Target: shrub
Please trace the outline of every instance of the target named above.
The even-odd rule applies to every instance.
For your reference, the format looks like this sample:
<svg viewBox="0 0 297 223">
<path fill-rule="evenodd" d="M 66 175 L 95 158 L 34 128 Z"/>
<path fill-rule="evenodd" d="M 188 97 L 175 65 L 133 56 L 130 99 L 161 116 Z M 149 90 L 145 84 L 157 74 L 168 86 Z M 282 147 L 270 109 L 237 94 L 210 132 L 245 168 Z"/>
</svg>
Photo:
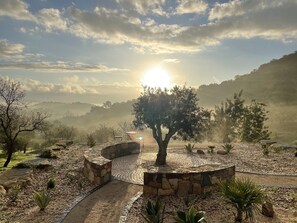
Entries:
<svg viewBox="0 0 297 223">
<path fill-rule="evenodd" d="M 91 148 L 95 146 L 96 144 L 96 142 L 92 134 L 88 134 L 87 137 L 87 145 Z"/>
<path fill-rule="evenodd" d="M 185 149 L 188 153 L 192 153 L 194 148 L 195 148 L 195 144 L 187 143 L 189 144 L 185 145 Z"/>
<path fill-rule="evenodd" d="M 165 205 L 161 204 L 160 200 L 158 198 L 155 204 L 155 205 L 150 201 L 148 201 L 144 212 L 142 215 L 145 220 L 149 223 L 162 223 L 164 219 L 165 207 Z"/>
<path fill-rule="evenodd" d="M 253 221 L 254 214 L 254 210 L 259 210 L 259 205 L 264 202 L 265 195 L 263 191 L 258 187 L 248 178 L 233 180 L 221 183 L 220 186 L 221 193 L 226 202 L 230 204 L 236 208 L 237 212 L 235 216 L 235 221 L 242 222 L 244 213 L 246 217 Z"/>
<path fill-rule="evenodd" d="M 53 153 L 54 152 L 50 149 L 47 149 L 43 150 L 43 151 L 40 155 L 41 158 L 53 158 L 53 159 L 57 158 L 57 155 Z"/>
<path fill-rule="evenodd" d="M 9 190 L 8 196 L 10 200 L 10 201 L 15 202 L 17 199 L 19 193 L 21 189 L 21 186 L 18 184 L 14 186 Z"/>
<path fill-rule="evenodd" d="M 41 192 L 34 192 L 33 196 L 34 200 L 39 207 L 42 212 L 46 207 L 47 207 L 51 200 L 51 197 L 48 191 L 43 191 Z"/>
<path fill-rule="evenodd" d="M 223 148 L 227 153 L 231 153 L 229 152 L 235 147 L 233 145 L 229 143 L 225 143 L 223 146 Z"/>
<path fill-rule="evenodd" d="M 263 155 L 268 156 L 269 154 L 269 145 L 265 144 L 264 145 L 263 143 L 262 148 Z"/>
<path fill-rule="evenodd" d="M 177 212 L 177 216 L 173 219 L 175 219 L 177 223 L 191 223 L 206 222 L 204 218 L 204 216 L 205 212 L 201 211 L 197 212 L 194 208 L 195 207 L 191 207 L 188 212 L 179 211 Z"/>
<path fill-rule="evenodd" d="M 209 150 L 208 148 L 208 153 L 214 153 L 214 150 L 215 146 L 208 146 Z"/>
<path fill-rule="evenodd" d="M 51 178 L 47 183 L 47 189 L 53 189 L 55 186 L 55 180 Z"/>
</svg>

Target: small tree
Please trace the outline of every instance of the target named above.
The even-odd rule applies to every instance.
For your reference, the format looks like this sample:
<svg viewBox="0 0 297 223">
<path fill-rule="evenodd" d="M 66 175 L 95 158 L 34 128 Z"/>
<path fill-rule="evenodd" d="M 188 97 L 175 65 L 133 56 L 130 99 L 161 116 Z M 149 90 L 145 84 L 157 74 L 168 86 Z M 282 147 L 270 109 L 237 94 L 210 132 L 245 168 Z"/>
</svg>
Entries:
<svg viewBox="0 0 297 223">
<path fill-rule="evenodd" d="M 26 106 L 22 103 L 25 96 L 23 91 L 21 89 L 20 83 L 12 80 L 8 80 L 1 78 L 0 81 L 0 120 L 1 142 L 5 144 L 5 149 L 7 153 L 7 159 L 3 166 L 3 167 L 7 167 L 11 159 L 12 155 L 16 150 L 17 145 L 19 136 L 26 132 L 31 132 L 41 129 L 47 116 L 46 114 L 39 113 L 35 113 L 27 114 L 25 110 Z"/>
<path fill-rule="evenodd" d="M 133 106 L 135 118 L 134 123 L 135 127 L 147 127 L 151 129 L 153 136 L 157 143 L 159 148 L 155 164 L 158 165 L 166 165 L 167 147 L 172 136 L 177 132 L 184 133 L 192 137 L 198 132 L 203 130 L 206 122 L 208 121 L 209 113 L 205 112 L 202 108 L 198 106 L 198 101 L 197 96 L 191 88 L 176 86 L 170 90 L 158 88 L 149 88 L 145 87 L 144 91 Z"/>
<path fill-rule="evenodd" d="M 267 118 L 267 113 L 268 113 L 265 109 L 266 104 L 256 102 L 254 99 L 250 105 L 246 107 L 245 114 L 242 127 L 242 141 L 251 142 L 257 141 L 255 142 L 257 142 L 264 139 L 269 139 L 270 133 L 268 130 L 268 127 L 264 125 L 265 121 L 269 118 Z"/>
</svg>

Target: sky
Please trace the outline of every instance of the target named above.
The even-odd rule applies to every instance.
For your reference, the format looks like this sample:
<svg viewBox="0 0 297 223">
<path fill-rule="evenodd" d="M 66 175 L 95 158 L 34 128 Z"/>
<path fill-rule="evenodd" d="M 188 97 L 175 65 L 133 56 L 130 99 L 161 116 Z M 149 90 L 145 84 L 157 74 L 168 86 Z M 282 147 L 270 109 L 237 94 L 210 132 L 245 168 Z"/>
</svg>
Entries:
<svg viewBox="0 0 297 223">
<path fill-rule="evenodd" d="M 262 64 L 297 51 L 297 0 L 174 0 L 26 0 L 0 0 L 0 77 L 11 78 L 21 82 L 29 101 L 53 101 L 74 102 L 78 101 L 99 104 L 107 100 L 114 102 L 135 98 L 139 95 L 143 85 L 149 83 L 144 81 L 150 76 L 150 82 L 157 84 L 166 81 L 171 85 L 177 84 L 195 87 L 212 83 L 219 83 L 250 72 Z M 167 78 L 161 77 L 166 72 Z"/>
</svg>

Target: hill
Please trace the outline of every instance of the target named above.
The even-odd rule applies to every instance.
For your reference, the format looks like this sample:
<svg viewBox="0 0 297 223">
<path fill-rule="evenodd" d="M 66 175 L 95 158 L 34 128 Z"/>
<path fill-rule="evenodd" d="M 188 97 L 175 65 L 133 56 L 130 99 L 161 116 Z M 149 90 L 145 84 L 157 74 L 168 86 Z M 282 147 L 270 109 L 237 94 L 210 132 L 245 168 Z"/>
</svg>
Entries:
<svg viewBox="0 0 297 223">
<path fill-rule="evenodd" d="M 90 110 L 93 105 L 91 104 L 78 102 L 72 103 L 52 102 L 41 102 L 43 103 L 38 103 L 31 106 L 30 105 L 30 109 L 40 111 L 44 111 L 50 114 L 50 119 L 58 119 L 62 118 L 66 116 L 76 116 L 85 114 L 90 111 Z"/>
<path fill-rule="evenodd" d="M 261 65 L 258 69 L 253 70 L 251 73 L 243 75 L 237 75 L 234 80 L 225 81 L 220 84 L 201 85 L 197 91 L 199 99 L 202 106 L 211 106 L 219 103 L 227 98 L 230 98 L 236 92 L 243 90 L 243 97 L 248 101 L 254 99 L 269 104 L 276 104 L 297 105 L 297 50 L 296 52 L 285 56 L 277 60 L 273 60 L 266 64 Z"/>
</svg>

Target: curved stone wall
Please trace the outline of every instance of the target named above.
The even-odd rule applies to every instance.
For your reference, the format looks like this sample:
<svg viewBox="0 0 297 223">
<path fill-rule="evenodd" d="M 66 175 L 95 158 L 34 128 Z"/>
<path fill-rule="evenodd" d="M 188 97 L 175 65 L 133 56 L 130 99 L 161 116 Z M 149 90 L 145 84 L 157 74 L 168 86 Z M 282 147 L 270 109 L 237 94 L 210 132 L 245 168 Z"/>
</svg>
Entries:
<svg viewBox="0 0 297 223">
<path fill-rule="evenodd" d="M 92 183 L 96 185 L 101 185 L 106 183 L 110 181 L 112 175 L 111 171 L 112 167 L 112 159 L 123 156 L 139 153 L 140 151 L 140 144 L 136 142 L 132 141 L 127 141 L 129 142 L 124 142 L 112 145 L 99 147 L 100 148 L 91 148 L 85 152 L 84 157 L 84 169 L 83 167 L 84 174 L 89 180 Z"/>
<path fill-rule="evenodd" d="M 177 173 L 171 172 L 144 172 L 144 180 L 143 195 L 151 195 L 166 196 L 170 195 L 185 196 L 188 194 L 201 194 L 211 192 L 220 181 L 224 181 L 235 178 L 235 166 L 230 166 L 210 171 L 200 172 Z"/>
</svg>

